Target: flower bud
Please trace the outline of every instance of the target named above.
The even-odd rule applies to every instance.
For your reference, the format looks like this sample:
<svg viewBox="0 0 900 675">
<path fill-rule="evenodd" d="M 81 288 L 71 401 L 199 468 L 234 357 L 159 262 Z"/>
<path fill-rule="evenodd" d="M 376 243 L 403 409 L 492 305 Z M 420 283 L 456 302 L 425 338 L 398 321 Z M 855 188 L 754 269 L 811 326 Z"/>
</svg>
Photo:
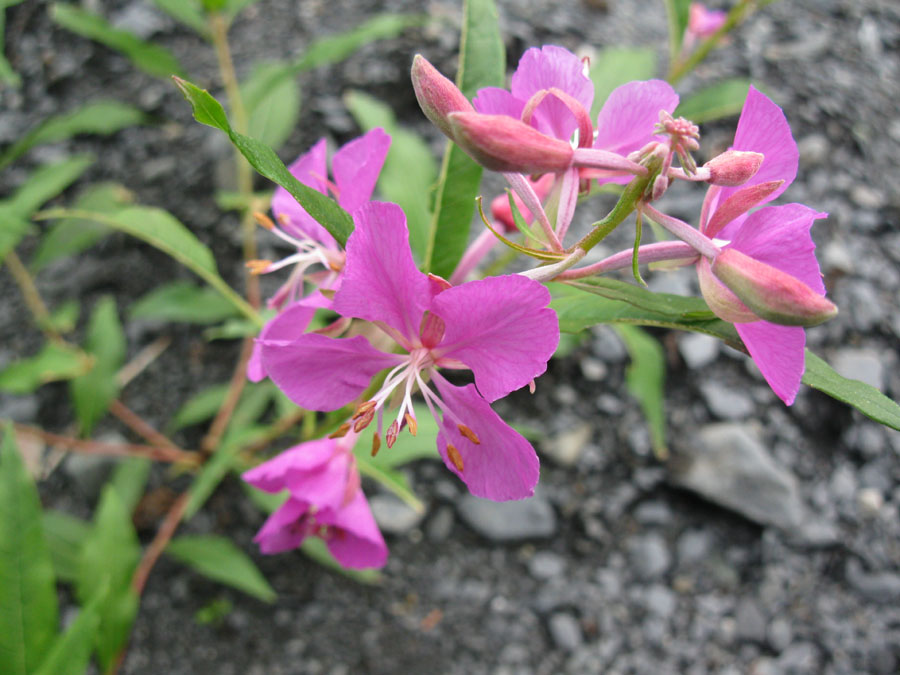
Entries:
<svg viewBox="0 0 900 675">
<path fill-rule="evenodd" d="M 506 232 L 513 232 L 517 230 L 507 194 L 501 194 L 491 202 L 491 211 L 494 221 L 503 225 Z M 529 180 L 539 200 L 543 201 L 555 183 L 556 177 L 552 174 L 545 174 L 536 181 Z M 517 193 L 513 192 L 512 196 L 515 203 L 526 223 L 531 223 L 534 217 Z"/>
<path fill-rule="evenodd" d="M 565 172 L 572 164 L 574 150 L 568 142 L 545 135 L 525 123 L 504 115 L 490 115 L 471 112 L 454 112 L 449 114 L 451 137 L 474 159 L 484 167 L 494 171 L 530 174 Z"/>
<path fill-rule="evenodd" d="M 453 135 L 447 117 L 451 112 L 473 112 L 474 108 L 468 100 L 454 83 L 444 76 L 421 55 L 415 55 L 411 72 L 412 81 L 416 96 L 420 106 L 427 118 L 447 136 L 453 139 Z"/>
<path fill-rule="evenodd" d="M 706 258 L 701 257 L 697 265 L 698 277 L 701 294 L 712 312 L 718 317 L 732 323 L 747 323 L 760 320 L 738 297 L 713 275 L 709 262 Z"/>
<path fill-rule="evenodd" d="M 810 327 L 824 322 L 837 314 L 837 306 L 793 276 L 731 248 L 726 248 L 714 259 L 711 266 L 712 273 L 740 299 L 758 318 L 778 324 Z"/>
<path fill-rule="evenodd" d="M 710 171 L 709 183 L 721 186 L 735 186 L 742 185 L 756 174 L 762 163 L 765 156 L 760 153 L 744 151 L 728 150 L 702 165 Z"/>
</svg>

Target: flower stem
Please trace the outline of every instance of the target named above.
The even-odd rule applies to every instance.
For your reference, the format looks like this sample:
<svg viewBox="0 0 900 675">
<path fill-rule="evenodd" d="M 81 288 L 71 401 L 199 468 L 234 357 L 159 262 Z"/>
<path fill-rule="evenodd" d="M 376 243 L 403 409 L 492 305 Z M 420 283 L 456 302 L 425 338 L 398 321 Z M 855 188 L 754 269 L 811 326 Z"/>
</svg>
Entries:
<svg viewBox="0 0 900 675">
<path fill-rule="evenodd" d="M 593 229 L 574 246 L 586 252 L 595 246 L 613 231 L 618 225 L 622 223 L 629 214 L 634 211 L 638 202 L 653 178 L 655 178 L 656 172 L 651 172 L 646 176 L 639 176 L 633 179 L 626 187 L 623 193 L 611 212 L 603 219 L 593 224 Z"/>
<path fill-rule="evenodd" d="M 692 247 L 698 253 L 710 259 L 714 258 L 720 253 L 720 249 L 711 240 L 692 226 L 685 222 L 661 212 L 648 204 L 640 204 L 640 209 L 645 215 L 658 224 Z"/>
<path fill-rule="evenodd" d="M 26 305 L 33 317 L 37 326 L 45 335 L 48 339 L 58 343 L 64 343 L 65 341 L 57 330 L 53 327 L 50 313 L 39 292 L 30 274 L 14 251 L 10 251 L 5 258 L 5 262 L 14 280 L 19 287 Z"/>
</svg>

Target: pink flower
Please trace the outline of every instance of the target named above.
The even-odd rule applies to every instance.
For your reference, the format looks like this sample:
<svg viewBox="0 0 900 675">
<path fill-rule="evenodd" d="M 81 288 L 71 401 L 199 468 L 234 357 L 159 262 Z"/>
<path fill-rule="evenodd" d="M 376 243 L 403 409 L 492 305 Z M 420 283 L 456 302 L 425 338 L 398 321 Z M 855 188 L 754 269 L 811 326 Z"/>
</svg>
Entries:
<svg viewBox="0 0 900 675">
<path fill-rule="evenodd" d="M 360 479 L 351 450 L 355 434 L 339 440 L 325 439 L 310 441 L 291 448 L 272 459 L 244 473 L 243 479 L 260 490 L 275 494 L 288 489 L 290 496 L 267 520 L 254 539 L 264 554 L 279 553 L 299 546 L 306 537 L 312 535 L 322 538 L 335 558 L 345 567 L 358 568 L 382 567 L 386 562 L 388 551 L 360 487 Z"/>
<path fill-rule="evenodd" d="M 720 10 L 711 10 L 701 3 L 697 2 L 690 2 L 688 24 L 686 30 L 686 41 L 692 43 L 698 39 L 704 39 L 710 37 L 724 24 L 727 19 L 727 12 Z"/>
<path fill-rule="evenodd" d="M 403 354 L 379 351 L 363 336 L 335 339 L 315 334 L 300 335 L 291 340 L 261 340 L 263 365 L 273 380 L 296 404 L 311 410 L 335 410 L 359 397 L 377 373 L 389 369 L 381 389 L 358 408 L 353 420 L 355 431 L 363 428 L 377 417 L 380 438 L 384 409 L 393 401 L 399 403 L 399 411 L 384 436 L 389 448 L 405 425 L 414 433 L 417 426 L 411 396 L 417 388 L 440 424 L 438 445 L 446 465 L 466 483 L 473 494 L 497 500 L 530 497 L 538 478 L 538 460 L 530 444 L 496 415 L 489 403 L 527 384 L 543 372 L 559 341 L 557 315 L 547 307 L 550 297 L 544 286 L 518 275 L 495 277 L 451 287 L 446 281 L 419 272 L 412 258 L 403 211 L 394 204 L 368 202 L 354 213 L 355 230 L 348 241 L 344 278 L 332 308 L 341 315 L 371 321 L 403 349 Z M 438 369 L 470 369 L 474 375 L 474 385 L 453 386 Z"/>
<path fill-rule="evenodd" d="M 700 232 L 716 241 L 725 250 L 732 249 L 790 275 L 820 296 L 824 296 L 825 290 L 810 233 L 813 221 L 827 216 L 799 203 L 761 209 L 747 215 L 750 208 L 770 201 L 783 192 L 796 176 L 799 152 L 781 108 L 751 86 L 741 115 L 732 149 L 757 152 L 765 156 L 759 171 L 741 187 L 709 187 L 701 215 Z M 701 257 L 698 267 L 702 293 L 715 313 L 725 320 L 732 321 L 755 362 L 775 393 L 788 405 L 793 404 L 805 367 L 805 329 L 800 326 L 781 325 L 761 320 L 713 275 L 708 259 Z"/>
</svg>

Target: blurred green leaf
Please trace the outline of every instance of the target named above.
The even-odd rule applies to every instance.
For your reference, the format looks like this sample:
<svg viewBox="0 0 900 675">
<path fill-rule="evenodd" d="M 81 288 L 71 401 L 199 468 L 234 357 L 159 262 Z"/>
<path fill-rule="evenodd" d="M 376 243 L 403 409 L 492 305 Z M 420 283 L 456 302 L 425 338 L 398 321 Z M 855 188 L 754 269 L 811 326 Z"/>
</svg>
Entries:
<svg viewBox="0 0 900 675">
<path fill-rule="evenodd" d="M 690 0 L 664 0 L 667 14 L 669 31 L 669 50 L 670 62 L 675 62 L 681 51 L 685 31 L 688 25 L 689 17 Z"/>
<path fill-rule="evenodd" d="M 420 459 L 429 459 L 442 460 L 437 450 L 438 424 L 428 408 L 425 404 L 418 404 L 414 406 L 417 424 L 417 433 L 414 437 L 406 427 L 399 435 L 392 448 L 388 448 L 383 444 L 376 457 L 371 458 L 372 439 L 377 425 L 371 424 L 361 432 L 354 448 L 354 454 L 365 459 L 376 466 L 387 469 L 395 468 Z"/>
<path fill-rule="evenodd" d="M 703 123 L 738 114 L 742 108 L 751 83 L 749 79 L 735 78 L 722 81 L 701 90 L 684 99 L 675 112 L 675 116 L 682 116 L 698 124 Z"/>
<path fill-rule="evenodd" d="M 30 222 L 26 219 L 22 217 L 13 209 L 6 204 L 0 202 L 0 265 L 8 254 L 17 246 L 20 241 L 29 231 L 32 227 Z"/>
<path fill-rule="evenodd" d="M 232 142 L 250 163 L 260 174 L 284 188 L 304 207 L 306 211 L 330 233 L 341 245 L 345 245 L 353 226 L 351 216 L 331 199 L 315 190 L 299 182 L 288 170 L 271 148 L 257 140 L 236 132 L 231 128 L 221 104 L 207 92 L 184 80 L 176 79 L 176 83 L 192 107 L 195 119 L 199 122 L 219 129 L 227 134 Z"/>
<path fill-rule="evenodd" d="M 300 548 L 303 553 L 321 565 L 357 582 L 368 585 L 376 585 L 381 583 L 382 579 L 380 571 L 376 569 L 370 569 L 360 570 L 345 568 L 333 557 L 324 541 L 316 537 L 307 537 L 302 543 Z"/>
<path fill-rule="evenodd" d="M 230 586 L 259 599 L 265 602 L 272 602 L 277 597 L 275 592 L 250 558 L 229 540 L 223 537 L 211 535 L 191 535 L 174 538 L 166 548 L 166 552 L 201 574 L 220 583 Z"/>
<path fill-rule="evenodd" d="M 194 0 L 153 0 L 154 4 L 163 11 L 179 22 L 195 31 L 198 34 L 208 40 L 210 39 L 210 33 L 208 23 L 200 5 Z"/>
<path fill-rule="evenodd" d="M 40 123 L 0 154 L 0 170 L 35 146 L 64 140 L 80 134 L 108 135 L 127 127 L 144 123 L 148 119 L 141 110 L 118 101 L 92 101 L 72 111 L 51 117 Z"/>
<path fill-rule="evenodd" d="M 139 457 L 128 457 L 118 461 L 109 482 L 113 485 L 124 507 L 129 513 L 133 512 L 144 493 L 152 463 L 150 459 Z"/>
<path fill-rule="evenodd" d="M 322 38 L 311 43 L 293 66 L 296 71 L 306 70 L 344 60 L 362 47 L 377 40 L 395 37 L 407 28 L 423 24 L 427 18 L 421 15 L 384 13 L 374 17 L 347 32 Z"/>
<path fill-rule="evenodd" d="M 141 554 L 139 542 L 131 520 L 130 513 L 112 485 L 107 484 L 104 488 L 94 518 L 93 526 L 83 546 L 76 586 L 76 595 L 83 606 L 99 594 L 106 592 L 100 606 L 101 624 L 95 642 L 99 662 L 103 670 L 107 670 L 128 637 L 138 606 L 138 598 L 131 586 L 131 580 Z"/>
<path fill-rule="evenodd" d="M 378 180 L 379 191 L 386 200 L 400 205 L 406 215 L 411 247 L 418 260 L 424 260 L 427 244 L 428 230 L 431 218 L 430 202 L 439 170 L 429 147 L 420 136 L 398 126 L 391 107 L 359 91 L 351 91 L 344 97 L 348 107 L 359 125 L 366 131 L 378 127 L 383 128 L 391 137 L 391 146 Z"/>
<path fill-rule="evenodd" d="M 261 382 L 246 384 L 229 422 L 226 433 L 233 433 L 257 422 L 260 417 L 269 406 L 277 390 L 274 384 L 269 379 Z"/>
<path fill-rule="evenodd" d="M 53 381 L 68 380 L 86 373 L 91 367 L 91 359 L 80 350 L 75 348 L 49 341 L 37 355 L 14 362 L 0 372 L 0 391 L 16 394 L 24 394 L 33 391 L 42 385 Z"/>
<path fill-rule="evenodd" d="M 209 341 L 225 339 L 225 340 L 256 336 L 260 330 L 260 326 L 253 322 L 243 319 L 231 319 L 224 322 L 220 325 L 205 329 L 203 333 L 205 339 Z"/>
<path fill-rule="evenodd" d="M 468 244 L 469 234 L 483 169 L 454 143 L 448 140 L 437 185 L 423 270 L 447 278 L 453 273 Z M 469 99 L 481 88 L 491 86 L 502 86 L 505 78 L 505 50 L 499 30 L 497 10 L 493 0 L 466 0 L 464 4 L 457 85 Z"/>
<path fill-rule="evenodd" d="M 213 386 L 199 392 L 190 398 L 177 412 L 167 428 L 170 433 L 185 427 L 194 425 L 214 417 L 223 403 L 230 385 L 226 383 Z"/>
<path fill-rule="evenodd" d="M 0 203 L 8 207 L 17 215 L 22 218 L 26 218 L 30 216 L 44 203 L 58 195 L 82 175 L 85 170 L 93 163 L 95 159 L 92 155 L 82 154 L 67 158 L 58 162 L 42 165 L 28 176 L 26 180 L 17 190 L 12 197 Z"/>
<path fill-rule="evenodd" d="M 872 420 L 896 430 L 900 430 L 900 406 L 875 388 L 860 381 L 846 378 L 840 375 L 822 359 L 808 349 L 805 353 L 805 372 L 801 382 L 855 408 Z"/>
<path fill-rule="evenodd" d="M 250 75 L 241 85 L 241 93 L 246 105 L 249 118 L 248 127 L 248 135 L 273 148 L 278 148 L 286 141 L 296 126 L 299 116 L 301 99 L 300 88 L 294 76 L 292 65 L 279 62 L 269 62 L 255 65 Z"/>
<path fill-rule="evenodd" d="M 50 326 L 59 333 L 63 334 L 71 332 L 77 324 L 78 318 L 80 314 L 80 306 L 77 300 L 71 299 L 66 301 L 52 312 L 49 319 Z"/>
<path fill-rule="evenodd" d="M 219 322 L 239 315 L 235 307 L 218 293 L 209 287 L 198 286 L 188 281 L 176 281 L 158 287 L 140 298 L 130 307 L 129 314 L 132 319 L 148 319 L 205 325 Z"/>
<path fill-rule="evenodd" d="M 83 675 L 88 668 L 93 645 L 100 622 L 100 609 L 107 593 L 103 589 L 87 605 L 82 608 L 63 634 L 57 637 L 48 653 L 34 675 Z"/>
<path fill-rule="evenodd" d="M 6 424 L 3 433 L 3 440 L 0 446 L 0 672 L 11 675 L 25 675 L 35 670 L 51 645 L 57 630 L 58 608 L 54 575 L 49 550 L 43 534 L 41 518 L 41 505 L 37 490 L 25 467 L 16 445 L 15 433 L 11 424 Z"/>
<path fill-rule="evenodd" d="M 0 0 L 0 84 L 5 84 L 18 88 L 21 84 L 21 78 L 13 69 L 7 60 L 4 55 L 5 17 L 5 9 L 23 1 L 24 0 Z"/>
<path fill-rule="evenodd" d="M 667 459 L 668 451 L 666 444 L 666 423 L 664 403 L 665 358 L 661 343 L 639 327 L 619 323 L 615 328 L 625 344 L 631 358 L 631 362 L 626 373 L 626 384 L 629 390 L 638 400 L 649 425 L 654 453 L 659 460 Z"/>
<path fill-rule="evenodd" d="M 118 396 L 119 386 L 115 375 L 124 362 L 126 349 L 125 338 L 118 316 L 114 299 L 106 295 L 96 304 L 87 329 L 85 351 L 95 358 L 91 371 L 70 381 L 70 391 L 81 432 L 85 436 L 89 435 L 97 421 L 101 419 L 112 401 Z"/>
<path fill-rule="evenodd" d="M 424 505 L 413 491 L 406 476 L 400 471 L 377 464 L 370 455 L 363 453 L 356 454 L 358 469 L 362 475 L 373 479 L 392 492 L 420 515 L 426 511 Z"/>
<path fill-rule="evenodd" d="M 31 271 L 36 273 L 50 263 L 62 257 L 77 254 L 93 245 L 111 231 L 108 226 L 90 220 L 72 218 L 62 220 L 51 227 L 41 236 L 37 249 L 31 261 Z M 73 209 L 109 214 L 123 208 L 132 201 L 132 194 L 120 184 L 107 182 L 87 186 L 76 198 Z"/>
<path fill-rule="evenodd" d="M 58 580 L 70 583 L 75 583 L 79 574 L 82 549 L 91 532 L 91 524 L 84 520 L 61 511 L 53 509 L 46 509 L 43 514 L 42 521 L 44 533 L 48 546 L 55 574 Z"/>
<path fill-rule="evenodd" d="M 174 74 L 181 75 L 183 71 L 178 61 L 170 51 L 160 46 L 142 40 L 131 32 L 113 27 L 101 16 L 72 5 L 58 3 L 51 5 L 51 17 L 58 25 L 86 38 L 94 40 L 125 55 L 136 67 L 153 76 L 166 78 Z"/>
<path fill-rule="evenodd" d="M 594 85 L 595 93 L 592 105 L 591 116 L 595 121 L 600 110 L 611 92 L 618 87 L 631 81 L 652 79 L 657 74 L 657 59 L 656 50 L 649 48 L 621 47 L 608 47 L 599 51 L 590 66 L 590 77 Z"/>
</svg>

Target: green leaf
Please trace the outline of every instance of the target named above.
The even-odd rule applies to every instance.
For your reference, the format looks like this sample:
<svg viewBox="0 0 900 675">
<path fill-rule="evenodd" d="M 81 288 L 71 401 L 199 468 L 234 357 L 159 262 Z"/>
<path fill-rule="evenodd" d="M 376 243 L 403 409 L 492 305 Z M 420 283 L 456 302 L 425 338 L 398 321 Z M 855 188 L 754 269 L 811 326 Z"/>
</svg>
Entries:
<svg viewBox="0 0 900 675">
<path fill-rule="evenodd" d="M 395 468 L 420 459 L 441 459 L 437 449 L 438 424 L 425 404 L 418 404 L 414 406 L 417 424 L 417 433 L 415 437 L 406 428 L 399 434 L 393 447 L 389 448 L 383 445 L 375 457 L 371 458 L 372 439 L 377 425 L 369 425 L 360 434 L 354 448 L 354 454 L 365 459 L 373 465 L 387 469 Z"/>
<path fill-rule="evenodd" d="M 18 189 L 12 198 L 1 202 L 21 218 L 26 218 L 30 216 L 42 205 L 47 201 L 57 196 L 82 175 L 87 168 L 94 162 L 94 156 L 86 154 L 82 154 L 67 158 L 58 162 L 43 165 L 29 175 L 25 182 Z"/>
<path fill-rule="evenodd" d="M 211 535 L 194 535 L 174 538 L 165 551 L 204 576 L 244 592 L 265 602 L 272 602 L 277 597 L 275 592 L 250 558 L 229 540 L 223 537 Z"/>
<path fill-rule="evenodd" d="M 176 83 L 185 97 L 192 106 L 194 116 L 197 121 L 225 132 L 233 143 L 249 162 L 260 174 L 284 188 L 303 206 L 307 213 L 323 226 L 343 246 L 353 229 L 353 224 L 350 215 L 330 198 L 301 183 L 291 174 L 272 149 L 259 141 L 236 132 L 231 128 L 221 104 L 205 90 L 200 89 L 188 81 L 176 78 Z"/>
<path fill-rule="evenodd" d="M 50 509 L 44 511 L 42 520 L 44 533 L 49 549 L 54 571 L 58 580 L 70 583 L 75 583 L 79 574 L 82 549 L 91 532 L 91 524 L 82 519 L 58 510 Z"/>
<path fill-rule="evenodd" d="M 381 583 L 382 579 L 380 571 L 376 569 L 367 569 L 361 570 L 345 568 L 333 557 L 324 541 L 316 537 L 306 537 L 300 547 L 301 551 L 317 563 L 357 582 L 368 585 L 376 585 Z"/>
<path fill-rule="evenodd" d="M 77 254 L 90 247 L 110 232 L 109 227 L 91 220 L 73 218 L 62 220 L 51 227 L 41 236 L 37 250 L 31 260 L 31 271 L 36 273 L 55 260 L 67 256 Z M 87 186 L 75 200 L 73 209 L 109 214 L 119 210 L 132 201 L 132 193 L 119 184 L 108 182 Z"/>
<path fill-rule="evenodd" d="M 230 386 L 226 383 L 210 387 L 194 395 L 178 410 L 167 428 L 170 433 L 188 426 L 195 425 L 213 417 L 221 407 Z"/>
<path fill-rule="evenodd" d="M 55 23 L 75 33 L 98 42 L 125 55 L 136 67 L 153 76 L 164 78 L 173 74 L 181 75 L 183 71 L 178 61 L 170 51 L 158 45 L 143 41 L 131 32 L 112 27 L 103 17 L 71 5 L 58 3 L 51 6 L 51 17 Z"/>
<path fill-rule="evenodd" d="M 140 298 L 131 307 L 129 311 L 131 319 L 148 319 L 184 323 L 207 325 L 237 316 L 238 312 L 234 306 L 213 289 L 184 281 L 176 281 L 161 286 Z"/>
<path fill-rule="evenodd" d="M 82 604 L 86 604 L 99 594 L 105 595 L 100 607 L 101 623 L 95 642 L 99 662 L 103 671 L 108 668 L 128 637 L 138 606 L 138 597 L 131 587 L 131 580 L 140 557 L 140 547 L 131 519 L 130 513 L 113 486 L 108 484 L 104 488 L 94 519 L 94 524 L 83 546 L 76 586 L 76 595 Z"/>
<path fill-rule="evenodd" d="M 666 445 L 666 423 L 664 403 L 665 357 L 659 341 L 638 327 L 619 323 L 615 328 L 625 344 L 632 361 L 626 372 L 626 384 L 629 390 L 638 400 L 649 425 L 654 453 L 658 459 L 663 460 L 669 455 Z"/>
<path fill-rule="evenodd" d="M 0 223 L 2 223 L 2 227 L 0 227 L 0 264 L 5 259 L 9 252 L 13 250 L 24 236 L 28 233 L 31 228 L 30 222 L 26 219 L 22 217 L 6 204 L 0 202 Z"/>
<path fill-rule="evenodd" d="M 81 134 L 109 135 L 124 128 L 144 123 L 147 118 L 142 111 L 132 106 L 112 100 L 102 100 L 88 103 L 70 112 L 50 117 L 32 129 L 0 155 L 0 170 L 37 145 L 57 142 Z"/>
<path fill-rule="evenodd" d="M 77 300 L 68 300 L 54 310 L 49 318 L 49 323 L 52 328 L 58 332 L 63 334 L 73 331 L 77 323 L 80 312 L 80 306 Z"/>
<path fill-rule="evenodd" d="M 102 418 L 113 399 L 118 395 L 119 387 L 116 377 L 117 372 L 124 362 L 126 348 L 124 335 L 117 313 L 114 299 L 108 296 L 99 301 L 95 307 L 88 326 L 85 345 L 86 352 L 95 358 L 91 371 L 70 381 L 70 391 L 81 432 L 86 436 L 90 434 L 95 424 Z"/>
<path fill-rule="evenodd" d="M 344 96 L 347 106 L 359 125 L 366 131 L 381 126 L 391 137 L 391 146 L 378 180 L 379 191 L 386 200 L 400 205 L 406 215 L 411 247 L 417 258 L 423 261 L 426 251 L 428 231 L 431 218 L 430 204 L 432 191 L 438 174 L 438 168 L 429 147 L 420 136 L 398 126 L 393 113 L 389 106 L 359 91 L 353 91 Z"/>
<path fill-rule="evenodd" d="M 685 31 L 687 27 L 689 18 L 689 9 L 691 0 L 664 0 L 667 12 L 669 32 L 669 43 L 670 61 L 674 63 L 677 59 L 680 53 Z"/>
<path fill-rule="evenodd" d="M 378 465 L 370 456 L 364 453 L 356 454 L 358 469 L 362 475 L 373 479 L 392 492 L 420 515 L 426 511 L 424 505 L 413 491 L 406 476 L 401 472 L 397 470 Z"/>
<path fill-rule="evenodd" d="M 36 675 L 83 675 L 88 668 L 93 644 L 100 624 L 100 610 L 106 594 L 105 588 L 81 610 L 62 635 L 58 636 L 49 652 L 36 672 Z"/>
<path fill-rule="evenodd" d="M 0 372 L 0 391 L 16 394 L 26 394 L 49 382 L 72 379 L 86 373 L 91 367 L 91 359 L 80 350 L 75 348 L 49 341 L 37 355 L 14 362 Z"/>
<path fill-rule="evenodd" d="M 235 433 L 256 422 L 269 406 L 277 390 L 274 384 L 270 380 L 257 383 L 250 383 L 245 386 L 229 422 L 226 433 Z"/>
<path fill-rule="evenodd" d="M 823 360 L 807 348 L 805 362 L 806 369 L 802 379 L 803 383 L 855 408 L 871 419 L 895 430 L 900 430 L 900 405 L 883 394 L 873 387 L 860 381 L 846 378 L 840 375 Z"/>
<path fill-rule="evenodd" d="M 241 319 L 232 319 L 224 322 L 220 325 L 205 329 L 203 333 L 205 339 L 209 341 L 218 340 L 240 339 L 246 337 L 253 337 L 257 336 L 260 330 L 260 326 L 252 321 Z"/>
<path fill-rule="evenodd" d="M 385 13 L 374 17 L 347 32 L 322 38 L 311 43 L 300 58 L 293 65 L 295 71 L 306 70 L 341 61 L 347 58 L 362 47 L 380 39 L 387 39 L 397 36 L 405 29 L 422 24 L 427 19 L 423 15 L 397 14 Z"/>
<path fill-rule="evenodd" d="M 704 123 L 737 114 L 741 111 L 751 83 L 749 79 L 739 78 L 733 78 L 716 83 L 699 91 L 684 99 L 678 107 L 674 114 L 688 119 L 697 124 Z"/>
<path fill-rule="evenodd" d="M 4 83 L 12 87 L 18 88 L 21 84 L 21 79 L 18 74 L 14 71 L 4 55 L 5 15 L 5 8 L 17 4 L 24 0 L 0 0 L 0 83 Z"/>
<path fill-rule="evenodd" d="M 145 242 L 166 253 L 195 273 L 226 298 L 243 314 L 261 326 L 262 322 L 257 312 L 244 301 L 218 274 L 212 254 L 189 230 L 169 213 L 161 209 L 143 206 L 127 207 L 112 214 L 78 210 L 56 209 L 42 212 L 41 219 L 76 218 L 95 221 L 117 230 L 123 231 Z"/>
<path fill-rule="evenodd" d="M 190 28 L 198 34 L 208 40 L 211 38 L 208 24 L 204 14 L 198 4 L 193 0 L 153 0 L 154 4 L 177 21 Z"/>
<path fill-rule="evenodd" d="M 657 58 L 655 49 L 628 47 L 609 47 L 601 50 L 591 62 L 590 71 L 590 77 L 594 85 L 595 92 L 590 116 L 595 119 L 610 93 L 616 88 L 628 82 L 639 80 L 647 80 L 653 78 L 657 71 Z"/>
<path fill-rule="evenodd" d="M 119 461 L 109 482 L 115 489 L 124 507 L 129 513 L 133 512 L 144 493 L 152 463 L 150 459 L 139 457 L 128 457 Z"/>
<path fill-rule="evenodd" d="M 296 126 L 299 117 L 301 98 L 300 89 L 294 76 L 294 68 L 289 64 L 278 62 L 256 64 L 247 80 L 241 83 L 241 95 L 246 104 L 249 118 L 248 127 L 248 135 L 271 147 L 278 148 L 286 141 Z"/>
<path fill-rule="evenodd" d="M 52 642 L 57 629 L 58 611 L 55 582 L 49 550 L 42 531 L 40 500 L 35 486 L 24 465 L 17 449 L 12 424 L 6 424 L 3 433 L 3 441 L 0 447 L 0 672 L 11 675 L 26 674 L 35 670 Z"/>
<path fill-rule="evenodd" d="M 448 141 L 438 182 L 423 269 L 443 277 L 450 276 L 464 253 L 467 243 L 483 169 L 453 143 Z M 496 7 L 493 0 L 465 0 L 461 39 L 457 85 L 467 97 L 471 98 L 481 87 L 502 86 L 505 75 L 505 49 L 500 35 Z"/>
</svg>

